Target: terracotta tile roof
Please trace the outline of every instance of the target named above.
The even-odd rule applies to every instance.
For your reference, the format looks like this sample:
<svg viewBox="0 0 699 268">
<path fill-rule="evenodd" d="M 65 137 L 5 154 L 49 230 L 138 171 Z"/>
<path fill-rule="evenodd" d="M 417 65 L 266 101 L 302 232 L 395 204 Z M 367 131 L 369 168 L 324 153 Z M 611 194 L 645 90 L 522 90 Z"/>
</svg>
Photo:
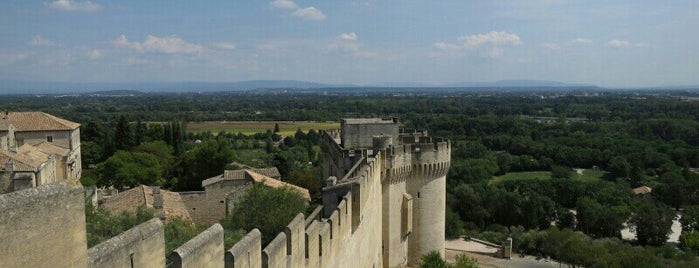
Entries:
<svg viewBox="0 0 699 268">
<path fill-rule="evenodd" d="M 46 162 L 49 156 L 48 154 L 42 152 L 36 148 L 30 145 L 26 144 L 17 148 L 17 153 L 9 150 L 0 150 L 0 163 L 4 169 L 4 164 L 10 161 L 12 161 L 14 165 L 14 169 L 17 171 L 38 171 L 40 165 Z"/>
<path fill-rule="evenodd" d="M 212 177 L 202 181 L 202 188 L 207 186 L 221 181 L 228 180 L 240 180 L 245 179 L 245 170 L 225 170 L 223 174 Z M 282 177 L 276 167 L 269 167 L 271 168 L 249 169 L 256 173 L 264 175 L 269 177 L 277 179 Z"/>
<path fill-rule="evenodd" d="M 153 193 L 153 189 L 149 186 L 141 185 L 125 191 L 106 199 L 104 204 L 102 206 L 115 214 L 125 211 L 136 212 L 138 206 L 144 206 L 147 208 L 153 209 L 154 198 Z M 183 201 L 178 193 L 161 189 L 160 192 L 163 197 L 163 211 L 166 218 L 179 217 L 186 220 L 191 221 L 192 219 Z"/>
<path fill-rule="evenodd" d="M 305 199 L 309 201 L 311 200 L 310 196 L 310 192 L 305 188 L 301 187 L 288 183 L 268 177 L 264 175 L 255 172 L 251 170 L 245 170 L 246 174 L 254 180 L 255 182 L 262 183 L 266 186 L 274 188 L 289 187 L 294 190 L 298 192 Z"/>
<path fill-rule="evenodd" d="M 78 128 L 80 124 L 56 117 L 47 113 L 39 112 L 10 112 L 6 119 L 0 119 L 0 120 L 13 125 L 19 131 L 40 131 L 63 130 L 72 130 Z"/>
<path fill-rule="evenodd" d="M 48 142 L 43 141 L 33 145 L 36 148 L 40 151 L 45 153 L 48 154 L 52 154 L 64 157 L 68 156 L 70 154 L 70 150 L 53 144 Z"/>
</svg>

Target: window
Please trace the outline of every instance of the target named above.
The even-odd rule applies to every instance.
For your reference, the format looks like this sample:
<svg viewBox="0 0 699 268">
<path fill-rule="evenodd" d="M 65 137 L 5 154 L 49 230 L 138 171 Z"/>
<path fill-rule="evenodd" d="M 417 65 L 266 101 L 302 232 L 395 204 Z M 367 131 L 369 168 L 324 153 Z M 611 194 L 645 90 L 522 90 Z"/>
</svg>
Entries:
<svg viewBox="0 0 699 268">
<path fill-rule="evenodd" d="M 53 137 L 51 136 L 46 136 L 47 143 L 48 142 L 53 142 Z"/>
</svg>

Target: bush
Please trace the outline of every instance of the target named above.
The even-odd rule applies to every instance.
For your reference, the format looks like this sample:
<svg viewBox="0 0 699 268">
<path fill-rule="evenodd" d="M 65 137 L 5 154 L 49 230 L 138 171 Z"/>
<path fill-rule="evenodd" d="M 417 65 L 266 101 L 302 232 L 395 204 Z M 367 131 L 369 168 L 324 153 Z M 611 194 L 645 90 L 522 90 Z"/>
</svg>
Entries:
<svg viewBox="0 0 699 268">
<path fill-rule="evenodd" d="M 437 251 L 431 251 L 421 257 L 420 266 L 418 267 L 423 268 L 446 268 L 448 267 L 446 262 L 440 255 Z"/>
<path fill-rule="evenodd" d="M 147 221 L 154 217 L 154 211 L 143 206 L 139 206 L 135 213 L 127 211 L 114 215 L 108 210 L 101 208 L 96 209 L 88 202 L 85 207 L 86 225 L 88 248 L 92 247 L 106 240 L 118 235 L 127 230 L 137 225 Z"/>
<path fill-rule="evenodd" d="M 166 244 L 166 253 L 168 254 L 194 237 L 205 230 L 191 222 L 178 217 L 174 217 L 169 219 L 165 223 L 164 228 L 164 232 Z"/>
<path fill-rule="evenodd" d="M 241 198 L 229 216 L 223 223 L 224 228 L 230 230 L 236 230 L 241 229 L 247 231 L 258 228 L 262 234 L 262 239 L 263 245 L 267 245 L 298 213 L 304 212 L 307 206 L 306 201 L 295 190 L 286 187 L 278 188 L 270 188 L 260 183 L 255 183 Z"/>
</svg>

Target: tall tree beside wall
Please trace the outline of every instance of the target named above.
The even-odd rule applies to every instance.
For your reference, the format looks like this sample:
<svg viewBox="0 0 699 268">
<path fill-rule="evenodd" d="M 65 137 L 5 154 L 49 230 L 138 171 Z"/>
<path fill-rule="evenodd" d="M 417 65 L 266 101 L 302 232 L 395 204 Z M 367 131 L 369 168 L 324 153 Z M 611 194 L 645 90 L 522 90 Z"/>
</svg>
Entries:
<svg viewBox="0 0 699 268">
<path fill-rule="evenodd" d="M 263 245 L 267 245 L 298 213 L 304 212 L 307 206 L 305 201 L 298 192 L 288 187 L 276 188 L 270 188 L 260 183 L 255 183 L 251 188 L 247 190 L 228 218 L 225 219 L 223 223 L 224 228 L 231 230 L 241 229 L 246 230 L 250 230 L 254 228 L 258 228 L 262 234 Z"/>
<path fill-rule="evenodd" d="M 125 117 L 121 114 L 117 122 L 114 140 L 115 140 L 115 146 L 117 150 L 128 150 L 133 144 L 133 138 L 130 126 L 128 122 Z"/>
</svg>

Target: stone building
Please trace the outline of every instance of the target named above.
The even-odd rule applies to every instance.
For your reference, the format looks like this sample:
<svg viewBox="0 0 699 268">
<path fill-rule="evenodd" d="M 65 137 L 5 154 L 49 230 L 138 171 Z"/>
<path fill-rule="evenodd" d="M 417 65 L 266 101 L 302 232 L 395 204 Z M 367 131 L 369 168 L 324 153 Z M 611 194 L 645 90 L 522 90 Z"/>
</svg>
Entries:
<svg viewBox="0 0 699 268">
<path fill-rule="evenodd" d="M 74 182 L 79 180 L 81 172 L 80 139 L 79 124 L 41 112 L 4 112 L 0 118 L 0 152 L 3 156 L 0 160 L 3 167 L 0 167 L 0 192 L 7 192 L 59 181 L 67 181 Z M 35 175 L 28 175 L 31 171 Z"/>
<path fill-rule="evenodd" d="M 0 163 L 3 163 L 0 167 L 0 193 L 11 192 L 55 182 L 57 181 L 56 174 L 57 165 L 56 164 L 56 158 L 51 155 L 45 153 L 30 145 L 24 145 L 6 150 L 0 150 Z"/>
<path fill-rule="evenodd" d="M 383 267 L 417 265 L 421 256 L 433 250 L 444 256 L 444 239 L 446 196 L 445 192 L 447 171 L 450 165 L 451 146 L 448 140 L 429 138 L 427 131 L 409 130 L 401 130 L 399 121 L 395 118 L 386 120 L 382 119 L 342 119 L 340 132 L 325 132 L 321 143 L 324 153 L 324 162 L 323 175 L 328 178 L 328 186 L 323 189 L 323 203 L 326 215 L 330 215 L 346 194 L 350 192 L 353 198 L 352 211 L 358 214 L 353 219 L 359 221 L 352 225 L 362 225 L 361 221 L 375 221 L 380 227 L 379 238 L 372 238 L 380 247 Z M 363 206 L 365 211 L 378 208 L 372 215 L 361 216 Z M 375 219 L 366 220 L 370 216 Z"/>
</svg>

